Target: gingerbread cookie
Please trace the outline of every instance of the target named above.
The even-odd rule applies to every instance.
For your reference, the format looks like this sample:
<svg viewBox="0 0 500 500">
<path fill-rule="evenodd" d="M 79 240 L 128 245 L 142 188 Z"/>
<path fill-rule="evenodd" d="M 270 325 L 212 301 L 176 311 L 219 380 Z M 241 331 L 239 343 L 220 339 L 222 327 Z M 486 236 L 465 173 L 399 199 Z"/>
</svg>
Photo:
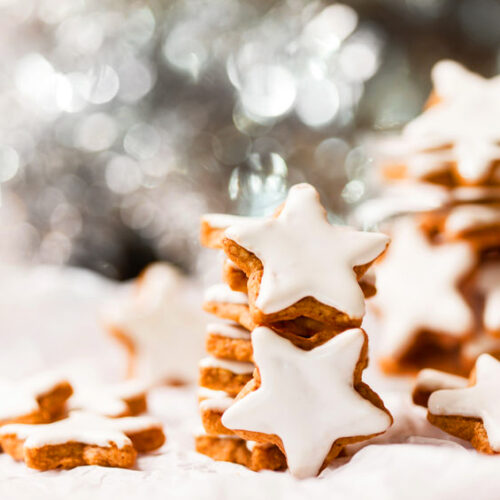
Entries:
<svg viewBox="0 0 500 500">
<path fill-rule="evenodd" d="M 146 452 L 154 450 L 163 445 L 165 437 L 160 423 L 148 417 L 129 417 L 112 419 L 86 412 L 73 412 L 66 418 L 53 423 L 36 425 L 24 424 L 10 424 L 0 428 L 0 443 L 4 451 L 17 460 L 24 460 L 27 466 L 40 470 L 47 470 L 59 468 L 71 468 L 82 465 L 96 465 L 128 468 L 133 466 L 138 452 Z"/>
<path fill-rule="evenodd" d="M 278 447 L 270 444 L 249 442 L 235 436 L 216 436 L 200 433 L 195 436 L 195 445 L 196 451 L 208 456 L 217 461 L 225 461 L 245 466 L 253 471 L 268 470 L 280 471 L 286 469 L 286 459 Z"/>
<path fill-rule="evenodd" d="M 430 423 L 455 436 L 470 442 L 478 451 L 489 454 L 495 454 L 500 453 L 500 408 L 498 395 L 500 390 L 500 362 L 488 354 L 483 354 L 477 360 L 475 370 L 471 375 L 469 387 L 456 389 L 440 390 L 432 393 L 428 402 L 428 419 Z"/>
<path fill-rule="evenodd" d="M 254 366 L 252 363 L 248 363 L 219 359 L 211 356 L 207 356 L 200 361 L 199 366 L 199 385 L 208 389 L 225 391 L 234 397 L 245 385 L 252 377 Z"/>
<path fill-rule="evenodd" d="M 212 213 L 210 214 L 206 214 L 202 216 L 201 221 L 200 241 L 203 246 L 214 249 L 222 249 L 222 242 L 226 228 L 241 221 L 251 219 L 247 217 L 217 213 Z M 251 218 L 254 220 L 259 220 L 256 218 Z"/>
<path fill-rule="evenodd" d="M 64 414 L 66 402 L 73 392 L 72 388 L 69 382 L 58 375 L 49 373 L 42 373 L 35 376 L 16 382 L 5 380 L 0 380 L 0 425 L 11 423 L 43 423 L 50 422 L 60 417 Z"/>
<path fill-rule="evenodd" d="M 245 293 L 248 293 L 247 282 L 247 277 L 244 271 L 242 270 L 228 258 L 224 259 L 222 278 L 224 282 L 233 290 Z"/>
<path fill-rule="evenodd" d="M 470 72 L 456 62 L 450 61 L 441 61 L 435 65 L 432 71 L 432 77 L 435 93 L 439 97 L 423 113 L 404 127 L 401 139 L 406 148 L 405 162 L 400 167 L 400 176 L 410 177 L 452 186 L 459 185 L 490 185 L 499 183 L 498 168 L 500 164 L 500 78 L 485 79 L 478 75 Z M 397 171 L 394 166 L 389 171 Z"/>
<path fill-rule="evenodd" d="M 232 397 L 227 393 L 222 393 L 226 395 L 215 395 L 211 397 L 204 398 L 199 405 L 201 420 L 206 433 L 212 435 L 231 435 L 235 433 L 223 426 L 221 419 L 223 414 L 234 402 L 234 397 Z"/>
<path fill-rule="evenodd" d="M 274 218 L 254 221 L 244 221 L 226 229 L 223 243 L 226 254 L 239 268 L 243 269 L 248 277 L 249 306 L 255 324 L 266 324 L 303 317 L 311 318 L 325 324 L 346 327 L 359 326 L 365 311 L 363 293 L 358 282 L 371 264 L 385 249 L 389 241 L 387 236 L 377 233 L 360 232 L 347 227 L 330 225 L 326 217 L 326 212 L 320 203 L 317 191 L 309 184 L 299 184 L 290 189 L 286 202 Z"/>
<path fill-rule="evenodd" d="M 255 325 L 251 316 L 248 302 L 248 298 L 245 293 L 232 291 L 227 284 L 216 284 L 207 289 L 204 296 L 203 309 L 207 312 L 215 315 L 221 318 L 236 322 L 243 326 L 248 330 L 252 330 Z"/>
<path fill-rule="evenodd" d="M 412 372 L 424 367 L 453 370 L 459 355 L 460 344 L 472 332 L 474 325 L 472 310 L 457 287 L 473 270 L 476 260 L 475 254 L 467 243 L 431 244 L 415 222 L 409 219 L 403 219 L 395 223 L 391 232 L 393 240 L 390 248 L 376 268 L 378 292 L 372 301 L 381 314 L 381 342 L 380 351 L 382 368 L 387 372 Z"/>
<path fill-rule="evenodd" d="M 109 386 L 83 387 L 76 386 L 76 392 L 70 401 L 70 408 L 74 410 L 83 410 L 113 418 L 129 416 L 135 416 L 147 410 L 146 392 L 146 388 L 144 384 L 136 380 L 131 380 Z"/>
<path fill-rule="evenodd" d="M 416 378 L 412 393 L 412 399 L 414 403 L 420 406 L 427 407 L 429 397 L 435 391 L 443 389 L 456 389 L 466 387 L 467 383 L 467 379 L 463 377 L 432 369 L 423 369 L 418 374 Z"/>
<path fill-rule="evenodd" d="M 165 263 L 156 263 L 147 267 L 131 287 L 126 287 L 123 294 L 104 308 L 102 316 L 107 329 L 126 349 L 129 360 L 129 375 L 153 383 L 176 383 L 194 380 L 197 374 L 192 370 L 202 353 L 200 332 L 203 328 L 203 317 L 194 310 L 192 306 L 198 300 L 197 295 L 190 282 L 177 269 Z M 182 333 L 182 342 L 178 339 Z"/>
<path fill-rule="evenodd" d="M 298 477 L 314 476 L 334 458 L 338 455 L 345 445 L 368 439 L 384 432 L 392 424 L 392 418 L 377 394 L 361 381 L 362 372 L 367 363 L 367 336 L 361 329 L 354 329 L 343 332 L 319 347 L 309 351 L 301 350 L 266 327 L 260 327 L 251 332 L 254 356 L 258 370 L 253 380 L 238 397 L 236 402 L 225 411 L 222 417 L 223 425 L 245 439 L 277 445 L 286 454 L 288 466 L 293 474 Z"/>
<path fill-rule="evenodd" d="M 252 349 L 249 331 L 235 323 L 209 323 L 206 329 L 206 342 L 205 344 L 207 353 L 218 358 L 246 362 L 252 362 Z"/>
</svg>

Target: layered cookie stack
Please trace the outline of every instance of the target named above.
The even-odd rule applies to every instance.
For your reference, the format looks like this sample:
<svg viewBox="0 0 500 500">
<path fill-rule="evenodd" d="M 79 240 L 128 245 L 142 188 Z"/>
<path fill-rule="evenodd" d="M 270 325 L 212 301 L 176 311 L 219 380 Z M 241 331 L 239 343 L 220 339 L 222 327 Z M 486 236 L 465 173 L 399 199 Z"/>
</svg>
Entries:
<svg viewBox="0 0 500 500">
<path fill-rule="evenodd" d="M 394 241 L 376 270 L 379 293 L 373 302 L 381 314 L 381 365 L 388 373 L 413 372 L 421 368 L 429 367 L 456 373 L 467 373 L 481 353 L 500 355 L 500 221 L 500 78 L 485 79 L 450 61 L 442 61 L 435 66 L 432 74 L 434 90 L 424 112 L 406 126 L 400 137 L 390 142 L 389 149 L 392 154 L 382 159 L 380 171 L 390 194 L 399 189 L 400 195 L 378 200 L 365 208 L 365 213 L 381 208 L 384 212 L 413 211 L 411 216 L 392 218 L 385 226 Z"/>
<path fill-rule="evenodd" d="M 367 364 L 368 337 L 360 327 L 364 313 L 364 295 L 374 294 L 374 284 L 363 277 L 373 261 L 386 249 L 388 238 L 382 234 L 359 232 L 353 229 L 329 224 L 317 192 L 311 185 L 302 184 L 292 187 L 285 203 L 269 218 L 253 219 L 216 215 L 205 216 L 202 221 L 201 243 L 212 248 L 223 249 L 226 259 L 223 268 L 224 283 L 207 290 L 204 310 L 232 323 L 216 323 L 208 325 L 206 346 L 209 354 L 200 364 L 200 411 L 205 432 L 196 437 L 197 450 L 214 458 L 242 464 L 254 469 L 283 469 L 286 465 L 295 476 L 304 477 L 316 475 L 348 445 L 383 433 L 392 422 L 392 418 L 379 397 L 360 379 Z"/>
</svg>

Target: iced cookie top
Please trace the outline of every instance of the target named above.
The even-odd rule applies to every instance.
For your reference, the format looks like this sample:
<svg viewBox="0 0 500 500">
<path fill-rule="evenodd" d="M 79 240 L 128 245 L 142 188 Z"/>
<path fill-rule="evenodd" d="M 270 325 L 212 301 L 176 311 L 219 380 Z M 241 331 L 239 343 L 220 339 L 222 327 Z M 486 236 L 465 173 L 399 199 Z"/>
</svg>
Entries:
<svg viewBox="0 0 500 500">
<path fill-rule="evenodd" d="M 491 448 L 496 451 L 500 451 L 500 401 L 498 397 L 500 386 L 500 362 L 488 354 L 481 354 L 476 363 L 475 375 L 476 379 L 475 385 L 466 388 L 458 389 L 440 390 L 435 392 L 430 396 L 428 406 L 429 412 L 434 415 L 455 416 L 480 418 L 484 425 Z"/>
<path fill-rule="evenodd" d="M 333 225 L 328 222 L 325 211 L 320 202 L 318 192 L 309 184 L 299 184 L 291 188 L 283 208 L 277 217 L 258 220 L 246 220 L 226 228 L 226 237 L 256 255 L 263 264 L 263 274 L 257 299 L 255 305 L 266 314 L 274 313 L 292 305 L 303 298 L 310 296 L 324 304 L 335 308 L 353 318 L 361 318 L 364 313 L 364 297 L 353 268 L 369 263 L 381 254 L 388 244 L 389 238 L 382 234 L 357 231 L 350 227 Z"/>
<path fill-rule="evenodd" d="M 473 317 L 471 309 L 458 290 L 457 284 L 473 268 L 476 259 L 473 251 L 467 243 L 456 243 L 433 245 L 411 219 L 402 219 L 394 226 L 392 234 L 393 239 L 389 250 L 375 270 L 376 274 L 378 292 L 373 301 L 383 313 L 381 352 L 386 356 L 399 356 L 404 353 L 420 331 L 445 332 L 449 335 L 459 338 L 468 333 L 473 325 Z"/>
<path fill-rule="evenodd" d="M 28 448 L 39 448 L 49 445 L 63 444 L 69 442 L 74 442 L 105 447 L 115 446 L 121 448 L 132 443 L 127 434 L 134 433 L 162 426 L 159 422 L 149 417 L 139 417 L 109 418 L 91 413 L 74 411 L 66 418 L 53 423 L 33 425 L 25 424 L 11 424 L 4 426 L 0 429 L 0 436 L 15 435 L 18 439 L 25 440 L 24 446 Z"/>
<path fill-rule="evenodd" d="M 419 172 L 424 175 L 441 170 L 452 162 L 456 163 L 456 172 L 468 183 L 479 183 L 487 176 L 494 162 L 500 159 L 500 76 L 486 79 L 469 71 L 456 62 L 445 60 L 437 63 L 433 68 L 432 77 L 434 88 L 439 100 L 407 125 L 403 131 L 403 138 L 414 151 L 419 153 L 408 162 L 409 167 L 417 176 Z"/>
<path fill-rule="evenodd" d="M 252 332 L 252 341 L 255 359 L 261 375 L 261 384 L 258 389 L 238 400 L 222 416 L 223 425 L 230 428 L 277 435 L 282 440 L 289 468 L 294 476 L 305 477 L 317 475 L 334 442 L 341 437 L 364 436 L 383 432 L 392 424 L 390 415 L 359 394 L 354 385 L 354 373 L 360 361 L 365 340 L 364 332 L 359 329 L 348 330 L 310 351 L 301 350 L 266 327 L 259 327 Z"/>
</svg>

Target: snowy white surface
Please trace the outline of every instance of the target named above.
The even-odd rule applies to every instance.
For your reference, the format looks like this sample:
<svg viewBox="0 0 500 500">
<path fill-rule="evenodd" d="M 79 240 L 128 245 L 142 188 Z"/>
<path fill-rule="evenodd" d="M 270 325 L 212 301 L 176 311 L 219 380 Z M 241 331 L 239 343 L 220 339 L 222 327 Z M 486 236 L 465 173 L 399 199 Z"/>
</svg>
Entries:
<svg viewBox="0 0 500 500">
<path fill-rule="evenodd" d="M 157 389 L 150 395 L 150 413 L 164 420 L 167 439 L 165 446 L 153 454 L 141 456 L 134 470 L 113 469 L 94 466 L 77 468 L 69 471 L 36 472 L 0 454 L 0 499 L 6 499 L 139 499 L 251 499 L 301 498 L 314 499 L 396 499 L 476 500 L 500 498 L 500 457 L 481 456 L 463 442 L 452 439 L 426 422 L 424 410 L 410 404 L 408 380 L 384 378 L 371 367 L 364 377 L 380 394 L 395 418 L 395 424 L 387 434 L 349 450 L 349 457 L 337 460 L 317 478 L 299 481 L 292 478 L 289 473 L 253 472 L 232 464 L 216 462 L 194 452 L 192 433 L 199 426 L 195 387 Z M 115 290 L 113 285 L 83 271 L 43 268 L 34 270 L 0 269 L 0 331 L 3 347 L 0 351 L 0 375 L 20 376 L 40 369 L 71 365 L 86 371 L 90 377 L 110 380 L 119 378 L 124 370 L 124 360 L 118 347 L 106 337 L 96 318 L 96 311 L 101 302 Z"/>
</svg>

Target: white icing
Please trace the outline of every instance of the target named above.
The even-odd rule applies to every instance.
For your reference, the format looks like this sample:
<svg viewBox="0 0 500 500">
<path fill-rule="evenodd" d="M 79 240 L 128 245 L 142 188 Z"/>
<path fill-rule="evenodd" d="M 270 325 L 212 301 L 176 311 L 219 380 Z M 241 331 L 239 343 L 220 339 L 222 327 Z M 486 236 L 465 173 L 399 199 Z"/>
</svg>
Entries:
<svg viewBox="0 0 500 500">
<path fill-rule="evenodd" d="M 195 429 L 194 433 L 193 433 L 195 437 L 201 437 L 208 436 L 212 438 L 216 438 L 222 440 L 230 439 L 235 440 L 241 440 L 240 436 L 234 435 L 219 434 L 215 436 L 210 434 L 207 434 L 204 428 L 202 426 Z"/>
<path fill-rule="evenodd" d="M 489 443 L 493 450 L 500 451 L 500 400 L 498 396 L 500 389 L 500 363 L 494 358 L 487 354 L 483 354 L 476 360 L 476 381 L 475 385 L 467 388 L 450 390 L 442 390 L 434 392 L 429 399 L 428 408 L 431 414 L 438 415 L 473 417 L 482 419 L 488 438 Z"/>
<path fill-rule="evenodd" d="M 75 394 L 70 400 L 70 409 L 84 410 L 93 413 L 110 417 L 116 417 L 122 415 L 128 411 L 128 407 L 124 400 L 141 396 L 146 391 L 146 387 L 138 381 L 132 380 L 109 386 L 96 386 L 92 387 L 82 386 L 76 386 L 75 390 Z"/>
<path fill-rule="evenodd" d="M 441 207 L 450 201 L 449 191 L 441 186 L 417 182 L 399 181 L 396 186 L 389 186 L 382 191 L 379 197 L 366 201 L 354 210 L 353 218 L 356 223 L 363 227 L 372 227 L 381 222 L 389 218 L 402 214 L 432 210 Z"/>
<path fill-rule="evenodd" d="M 463 346 L 462 350 L 462 354 L 469 360 L 475 361 L 478 356 L 484 353 L 491 353 L 500 352 L 500 339 L 492 336 L 488 334 L 481 332 L 478 337 L 468 342 Z"/>
<path fill-rule="evenodd" d="M 409 123 L 403 130 L 403 138 L 415 153 L 414 157 L 409 163 L 410 168 L 417 174 L 425 175 L 432 171 L 440 171 L 452 161 L 456 161 L 459 174 L 467 181 L 476 183 L 482 181 L 488 173 L 494 161 L 500 159 L 500 85 L 500 78 L 485 79 L 470 72 L 455 62 L 449 61 L 441 61 L 435 65 L 432 74 L 433 84 L 441 101 L 427 109 L 418 117 Z M 444 148 L 451 145 L 451 149 L 422 152 L 432 148 Z"/>
<path fill-rule="evenodd" d="M 234 402 L 234 398 L 228 397 L 223 398 L 219 397 L 215 397 L 217 398 L 207 399 L 201 401 L 199 406 L 201 411 L 224 411 L 231 406 Z"/>
<path fill-rule="evenodd" d="M 352 267 L 368 263 L 377 257 L 385 248 L 389 241 L 388 236 L 377 233 L 360 232 L 348 227 L 332 225 L 328 223 L 324 210 L 320 203 L 317 191 L 309 184 L 299 184 L 291 188 L 283 209 L 277 218 L 245 222 L 229 227 L 226 231 L 226 236 L 257 256 L 262 261 L 264 270 L 256 303 L 257 307 L 265 313 L 274 313 L 290 306 L 305 297 L 312 296 L 322 303 L 344 312 L 351 317 L 361 318 L 365 313 L 364 297 Z"/>
<path fill-rule="evenodd" d="M 218 390 L 214 390 L 203 387 L 199 387 L 198 390 L 198 397 L 203 399 L 222 398 L 229 397 L 228 393 L 224 391 Z"/>
<path fill-rule="evenodd" d="M 48 445 L 55 445 L 70 442 L 75 442 L 103 447 L 108 447 L 114 444 L 119 448 L 132 444 L 126 433 L 137 432 L 151 428 L 161 426 L 157 421 L 148 417 L 129 417 L 113 419 L 90 413 L 82 412 L 72 412 L 69 417 L 53 423 L 33 425 L 25 424 L 10 424 L 0 428 L 0 435 L 9 435 L 14 434 L 20 439 L 25 440 L 24 448 L 38 448 Z"/>
<path fill-rule="evenodd" d="M 104 321 L 108 327 L 119 330 L 130 339 L 135 349 L 134 356 L 135 376 L 151 383 L 161 382 L 169 378 L 185 380 L 194 380 L 196 374 L 193 368 L 202 353 L 203 318 L 194 305 L 199 299 L 192 284 L 173 267 L 165 263 L 157 263 L 147 267 L 133 287 L 128 287 L 123 290 L 123 296 L 114 301 L 103 311 Z"/>
<path fill-rule="evenodd" d="M 445 222 L 445 232 L 453 235 L 460 234 L 466 231 L 478 228 L 486 227 L 500 224 L 500 208 L 496 207 L 474 204 L 476 205 L 459 205 L 451 210 Z"/>
<path fill-rule="evenodd" d="M 461 186 L 453 189 L 450 193 L 453 199 L 457 201 L 479 201 L 487 199 L 500 199 L 500 187 L 480 186 Z"/>
<path fill-rule="evenodd" d="M 473 326 L 473 315 L 468 305 L 457 289 L 457 283 L 474 267 L 475 255 L 467 243 L 431 245 L 412 219 L 403 219 L 394 224 L 392 235 L 392 243 L 383 259 L 375 268 L 378 292 L 372 300 L 383 313 L 381 332 L 381 351 L 384 356 L 401 356 L 415 339 L 418 332 L 424 330 L 445 334 L 460 338 L 466 335 Z"/>
<path fill-rule="evenodd" d="M 217 358 L 210 356 L 208 356 L 199 361 L 199 368 L 219 368 L 224 369 L 236 374 L 247 374 L 252 373 L 255 367 L 254 367 L 253 363 L 235 361 L 225 360 Z"/>
<path fill-rule="evenodd" d="M 480 269 L 478 280 L 478 286 L 480 290 L 485 296 L 485 300 L 483 318 L 485 328 L 490 331 L 500 331 L 500 263 L 498 262 L 483 265 Z"/>
<path fill-rule="evenodd" d="M 250 340 L 250 332 L 244 328 L 236 324 L 233 325 L 225 323 L 209 323 L 206 329 L 206 333 L 209 334 L 235 339 Z"/>
<path fill-rule="evenodd" d="M 415 384 L 415 388 L 432 392 L 443 389 L 456 389 L 466 387 L 468 382 L 466 378 L 450 374 L 442 371 L 431 369 L 423 369 L 418 373 Z"/>
<path fill-rule="evenodd" d="M 207 302 L 230 303 L 233 304 L 248 304 L 248 298 L 246 294 L 242 292 L 234 291 L 226 284 L 221 283 L 213 285 L 206 290 L 204 296 L 204 300 Z"/>
<path fill-rule="evenodd" d="M 218 213 L 203 214 L 201 221 L 206 223 L 213 228 L 221 229 L 225 229 L 231 225 L 236 224 L 242 221 L 247 220 L 257 220 L 257 218 L 226 214 Z"/>
<path fill-rule="evenodd" d="M 266 327 L 259 327 L 252 332 L 252 340 L 255 358 L 262 378 L 260 387 L 236 402 L 222 415 L 222 424 L 228 428 L 278 435 L 282 440 L 290 471 L 297 477 L 313 476 L 317 474 L 333 443 L 341 437 L 362 436 L 380 433 L 386 430 L 391 423 L 390 416 L 362 397 L 353 387 L 353 372 L 359 360 L 361 350 L 364 344 L 364 335 L 360 329 L 352 329 L 334 337 L 326 343 L 310 351 L 301 350 Z"/>
<path fill-rule="evenodd" d="M 0 420 L 7 420 L 16 418 L 33 413 L 39 409 L 37 398 L 51 391 L 65 380 L 56 374 L 47 372 L 16 382 L 0 379 Z"/>
</svg>

